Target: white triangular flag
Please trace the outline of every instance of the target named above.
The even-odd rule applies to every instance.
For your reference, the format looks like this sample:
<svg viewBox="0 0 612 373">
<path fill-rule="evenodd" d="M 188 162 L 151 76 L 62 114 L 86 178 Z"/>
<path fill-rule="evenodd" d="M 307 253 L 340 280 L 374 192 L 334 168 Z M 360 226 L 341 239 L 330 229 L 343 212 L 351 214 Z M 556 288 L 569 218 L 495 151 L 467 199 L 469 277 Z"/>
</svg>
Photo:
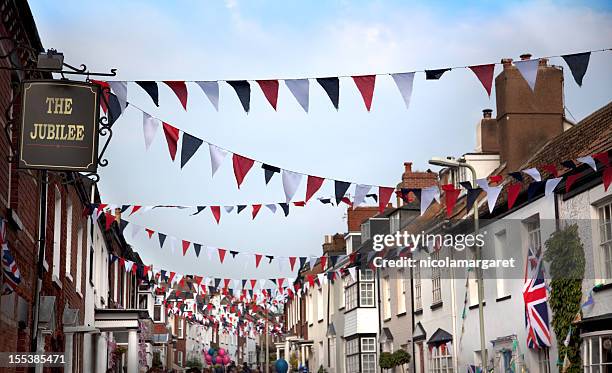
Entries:
<svg viewBox="0 0 612 373">
<path fill-rule="evenodd" d="M 277 208 L 276 204 L 266 204 L 265 206 L 273 213 L 275 213 L 277 209 Z"/>
<path fill-rule="evenodd" d="M 578 161 L 582 163 L 588 164 L 594 171 L 597 171 L 597 168 L 595 160 L 590 156 L 584 156 L 586 157 L 581 157 L 577 158 Z"/>
<path fill-rule="evenodd" d="M 212 177 L 215 174 L 224 158 L 225 158 L 228 152 L 225 150 L 220 148 L 213 144 L 209 144 L 209 149 L 211 161 L 211 163 Z"/>
<path fill-rule="evenodd" d="M 127 82 L 123 81 L 109 81 L 108 83 L 114 94 L 117 98 L 120 104 L 122 113 L 127 107 Z"/>
<path fill-rule="evenodd" d="M 325 273 L 321 273 L 317 274 L 317 275 L 320 287 L 321 285 L 322 287 L 325 282 L 326 278 Z"/>
<path fill-rule="evenodd" d="M 289 79 L 284 81 L 285 83 L 298 102 L 307 113 L 309 109 L 309 79 Z"/>
<path fill-rule="evenodd" d="M 132 236 L 131 234 L 132 239 L 136 238 L 138 234 L 142 231 L 143 231 L 143 227 L 139 225 L 135 224 L 132 223 L 131 226 L 132 232 Z"/>
<path fill-rule="evenodd" d="M 355 280 L 356 282 L 356 267 L 352 267 L 348 268 L 349 275 L 350 275 L 354 282 Z"/>
<path fill-rule="evenodd" d="M 367 194 L 373 186 L 369 185 L 365 185 L 357 184 L 355 187 L 355 194 L 353 203 L 353 207 L 356 207 L 363 203 Z"/>
<path fill-rule="evenodd" d="M 133 264 L 135 263 L 131 262 L 133 261 L 125 260 L 125 269 L 127 273 L 131 272 Z"/>
<path fill-rule="evenodd" d="M 407 110 L 409 107 L 413 86 L 414 72 L 410 72 L 408 73 L 403 73 L 391 74 L 391 75 L 397 86 L 402 96 L 405 103 Z"/>
<path fill-rule="evenodd" d="M 554 191 L 554 190 L 561 181 L 563 179 L 560 177 L 556 178 L 555 178 L 547 180 L 545 186 L 545 196 L 547 197 L 551 195 Z"/>
<path fill-rule="evenodd" d="M 521 171 L 524 173 L 525 173 L 531 177 L 537 182 L 541 181 L 541 176 L 539 172 L 536 168 L 531 168 L 527 169 Z"/>
<path fill-rule="evenodd" d="M 423 215 L 435 198 L 439 203 L 439 194 L 440 194 L 438 186 L 432 186 L 430 187 L 424 188 L 421 190 L 420 207 L 420 214 Z"/>
<path fill-rule="evenodd" d="M 217 112 L 219 109 L 218 107 L 219 103 L 219 86 L 217 81 L 198 81 L 196 82 L 204 92 L 209 100 Z"/>
<path fill-rule="evenodd" d="M 227 213 L 231 213 L 233 211 L 234 207 L 235 206 L 224 206 L 224 208 Z"/>
<path fill-rule="evenodd" d="M 514 61 L 514 64 L 517 68 L 525 80 L 528 84 L 531 90 L 534 91 L 535 86 L 537 78 L 538 69 L 539 63 L 539 59 L 531 59 L 527 60 Z"/>
<path fill-rule="evenodd" d="M 309 265 L 311 270 L 313 269 L 316 264 L 316 262 L 318 258 L 319 257 L 315 257 L 311 256 L 309 260 Z"/>
<path fill-rule="evenodd" d="M 484 190 L 487 195 L 487 203 L 489 208 L 489 212 L 492 213 L 495 207 L 498 198 L 503 187 L 504 186 L 489 186 L 487 179 L 477 179 L 476 182 L 479 187 Z"/>
<path fill-rule="evenodd" d="M 284 170 L 282 172 L 282 179 L 283 187 L 286 197 L 287 202 L 291 201 L 301 181 L 303 175 L 292 171 Z"/>
<path fill-rule="evenodd" d="M 207 255 L 209 260 L 212 260 L 213 253 L 216 251 L 216 248 L 212 247 L 207 247 Z"/>
<path fill-rule="evenodd" d="M 146 149 L 148 150 L 156 135 L 160 122 L 159 120 L 153 117 L 148 114 L 143 112 L 143 130 L 145 142 Z"/>
</svg>

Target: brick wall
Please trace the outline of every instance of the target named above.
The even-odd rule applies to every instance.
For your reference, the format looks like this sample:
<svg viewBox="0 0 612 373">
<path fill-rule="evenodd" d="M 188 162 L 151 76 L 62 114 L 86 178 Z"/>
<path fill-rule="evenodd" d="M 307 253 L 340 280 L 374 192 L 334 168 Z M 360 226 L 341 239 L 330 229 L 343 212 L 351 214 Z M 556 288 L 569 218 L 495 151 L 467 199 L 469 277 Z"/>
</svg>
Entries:
<svg viewBox="0 0 612 373">
<path fill-rule="evenodd" d="M 348 208 L 347 211 L 347 226 L 349 232 L 361 232 L 361 224 L 366 220 L 378 214 L 379 210 L 378 206 L 360 206 L 354 209 Z"/>
</svg>

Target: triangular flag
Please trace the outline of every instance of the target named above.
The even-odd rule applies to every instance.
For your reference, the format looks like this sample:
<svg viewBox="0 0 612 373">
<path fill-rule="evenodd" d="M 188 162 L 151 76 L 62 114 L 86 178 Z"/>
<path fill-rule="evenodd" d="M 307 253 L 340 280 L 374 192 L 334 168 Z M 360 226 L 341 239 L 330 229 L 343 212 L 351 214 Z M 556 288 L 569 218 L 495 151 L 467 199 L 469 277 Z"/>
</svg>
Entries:
<svg viewBox="0 0 612 373">
<path fill-rule="evenodd" d="M 320 177 L 309 175 L 308 174 L 307 181 L 306 194 L 305 201 L 303 202 L 308 202 L 309 199 L 319 190 L 323 183 L 325 179 Z"/>
<path fill-rule="evenodd" d="M 551 195 L 554 191 L 558 184 L 559 184 L 563 178 L 559 177 L 557 178 L 549 179 L 546 181 L 545 188 L 545 196 L 547 197 Z"/>
<path fill-rule="evenodd" d="M 181 149 L 181 169 L 186 164 L 199 148 L 203 144 L 203 140 L 189 134 L 185 132 L 183 132 L 182 144 Z"/>
<path fill-rule="evenodd" d="M 469 67 L 474 73 L 480 81 L 485 89 L 490 98 L 494 72 L 495 64 L 487 64 L 483 65 L 469 66 Z"/>
<path fill-rule="evenodd" d="M 522 171 L 522 172 L 527 174 L 528 175 L 537 182 L 541 181 L 541 175 L 539 171 L 535 168 L 531 168 L 523 170 Z"/>
<path fill-rule="evenodd" d="M 593 171 L 597 171 L 597 166 L 595 161 L 593 157 L 589 156 L 584 156 L 586 157 L 581 157 L 577 158 L 578 161 L 582 163 L 588 164 L 593 170 Z"/>
<path fill-rule="evenodd" d="M 262 258 L 262 255 L 260 254 L 254 254 L 255 256 L 255 264 L 256 268 L 258 268 Z"/>
<path fill-rule="evenodd" d="M 160 245 L 160 248 L 163 248 L 163 246 L 167 237 L 165 234 L 158 232 L 158 237 Z"/>
<path fill-rule="evenodd" d="M 514 64 L 520 73 L 528 84 L 531 90 L 534 91 L 535 86 L 537 78 L 538 69 L 539 63 L 539 59 L 531 59 L 527 60 L 514 61 Z"/>
<path fill-rule="evenodd" d="M 453 211 L 454 207 L 461 190 L 457 188 L 455 188 L 453 184 L 447 184 L 442 186 L 442 188 L 445 192 L 445 202 L 447 213 L 447 217 L 451 218 Z"/>
<path fill-rule="evenodd" d="M 273 108 L 277 111 L 277 105 L 278 93 L 279 85 L 278 80 L 256 80 L 262 90 L 266 98 Z"/>
<path fill-rule="evenodd" d="M 150 97 L 153 101 L 156 106 L 159 106 L 159 101 L 158 86 L 156 82 L 154 81 L 136 81 L 135 83 L 139 85 Z"/>
<path fill-rule="evenodd" d="M 217 81 L 199 81 L 195 83 L 198 84 L 214 107 L 217 112 L 219 109 L 219 86 Z"/>
<path fill-rule="evenodd" d="M 490 213 L 492 213 L 495 207 L 497 200 L 502 189 L 502 186 L 489 186 L 486 179 L 477 179 L 476 181 L 479 186 L 484 190 L 487 195 L 487 201 Z"/>
<path fill-rule="evenodd" d="M 163 126 L 163 130 L 167 141 L 169 151 L 172 161 L 174 161 L 176 156 L 178 139 L 179 139 L 179 129 L 174 127 L 168 123 L 162 122 Z"/>
<path fill-rule="evenodd" d="M 355 187 L 355 194 L 353 204 L 354 207 L 356 207 L 363 203 L 367 194 L 371 190 L 372 186 L 368 185 L 357 184 Z"/>
<path fill-rule="evenodd" d="M 283 187 L 287 202 L 291 201 L 301 181 L 303 175 L 295 172 L 286 170 L 282 170 L 282 177 Z"/>
<path fill-rule="evenodd" d="M 225 150 L 216 146 L 217 145 L 211 144 L 209 142 L 209 151 L 210 155 L 211 163 L 212 176 L 214 176 L 224 158 L 225 158 L 228 152 Z"/>
<path fill-rule="evenodd" d="M 226 81 L 235 91 L 243 107 L 244 111 L 248 113 L 250 110 L 250 85 L 248 81 L 244 80 L 239 80 L 235 81 Z"/>
<path fill-rule="evenodd" d="M 336 203 L 339 204 L 347 191 L 351 184 L 350 182 L 336 180 L 334 181 L 335 189 L 335 193 Z"/>
<path fill-rule="evenodd" d="M 237 214 L 241 214 L 239 213 L 242 212 L 246 207 L 246 205 L 237 205 Z"/>
<path fill-rule="evenodd" d="M 466 205 L 466 211 L 471 211 L 472 207 L 473 207 L 474 203 L 482 191 L 482 189 L 478 187 L 476 188 L 470 188 L 467 190 Z"/>
<path fill-rule="evenodd" d="M 239 189 L 245 177 L 254 164 L 254 160 L 247 158 L 237 154 L 233 154 L 232 160 L 233 164 L 234 173 L 237 183 Z"/>
<path fill-rule="evenodd" d="M 220 206 L 210 206 L 211 211 L 217 223 L 218 224 L 219 224 L 221 212 L 220 210 Z"/>
<path fill-rule="evenodd" d="M 391 75 L 399 90 L 405 103 L 407 110 L 409 107 L 410 101 L 413 88 L 414 72 L 410 72 L 408 73 L 403 73 L 391 74 Z"/>
<path fill-rule="evenodd" d="M 153 237 L 151 236 L 156 232 L 150 229 L 146 228 L 145 229 L 145 230 L 147 233 L 149 237 L 149 239 Z"/>
<path fill-rule="evenodd" d="M 513 183 L 509 185 L 508 186 L 508 202 L 507 200 L 509 210 L 512 209 L 513 205 L 514 205 L 519 194 L 520 193 L 522 184 L 520 183 Z"/>
<path fill-rule="evenodd" d="M 193 243 L 194 249 L 196 256 L 196 257 L 200 257 L 199 256 L 201 249 L 201 244 L 195 243 Z"/>
<path fill-rule="evenodd" d="M 286 85 L 306 113 L 309 109 L 309 79 L 289 79 L 284 81 Z"/>
<path fill-rule="evenodd" d="M 280 206 L 283 210 L 285 217 L 287 217 L 289 213 L 289 204 L 287 203 L 279 203 Z"/>
<path fill-rule="evenodd" d="M 365 104 L 367 111 L 370 111 L 375 85 L 376 75 L 366 75 L 362 76 L 352 76 L 353 79 L 357 87 L 360 92 Z"/>
<path fill-rule="evenodd" d="M 262 169 L 264 169 L 265 179 L 265 181 L 266 185 L 267 185 L 275 173 L 280 173 L 280 168 L 266 164 L 262 164 Z"/>
<path fill-rule="evenodd" d="M 277 208 L 275 204 L 266 204 L 266 207 L 273 213 L 275 213 Z"/>
<path fill-rule="evenodd" d="M 255 204 L 253 205 L 252 206 L 252 219 L 256 219 L 255 218 L 262 206 L 261 204 Z"/>
<path fill-rule="evenodd" d="M 226 212 L 227 214 L 228 212 L 228 214 L 232 212 L 235 206 L 224 206 L 224 208 Z"/>
<path fill-rule="evenodd" d="M 563 55 L 562 57 L 568 65 L 573 76 L 576 82 L 580 86 L 582 86 L 583 78 L 587 70 L 589 62 L 591 52 L 584 52 L 575 54 Z"/>
<path fill-rule="evenodd" d="M 187 105 L 188 93 L 186 85 L 184 81 L 164 81 L 164 83 L 170 87 L 177 97 L 184 108 L 186 111 Z"/>
<path fill-rule="evenodd" d="M 425 70 L 426 78 L 426 80 L 439 80 L 445 72 L 451 70 L 450 68 L 443 68 L 445 69 Z"/>
<path fill-rule="evenodd" d="M 389 187 L 385 187 L 379 186 L 379 213 L 383 213 L 388 204 L 395 189 L 396 188 Z"/>
<path fill-rule="evenodd" d="M 227 250 L 226 250 L 222 248 L 219 248 L 217 249 L 218 253 L 220 262 L 223 263 L 224 261 Z"/>
<path fill-rule="evenodd" d="M 294 271 L 294 269 L 296 261 L 297 258 L 295 257 L 289 257 L 288 260 L 289 258 L 289 262 L 291 270 L 292 271 Z"/>
<path fill-rule="evenodd" d="M 108 98 L 108 124 L 112 126 L 116 122 L 123 112 L 123 108 L 117 96 L 111 93 Z"/>
<path fill-rule="evenodd" d="M 91 82 L 95 84 L 100 86 L 101 90 L 100 106 L 105 114 L 107 113 L 108 108 L 107 104 L 109 100 L 110 92 L 110 87 L 109 83 L 105 81 L 101 81 L 92 79 Z"/>
<path fill-rule="evenodd" d="M 425 188 L 421 189 L 420 204 L 420 214 L 423 215 L 434 199 L 439 199 L 439 187 L 435 186 Z"/>
<path fill-rule="evenodd" d="M 603 169 L 602 178 L 604 186 L 604 191 L 608 192 L 607 191 L 612 182 L 612 166 L 608 166 Z"/>
<path fill-rule="evenodd" d="M 146 150 L 148 150 L 156 135 L 159 125 L 160 121 L 157 119 L 144 112 L 143 113 L 143 130 Z"/>
<path fill-rule="evenodd" d="M 338 109 L 339 105 L 339 79 L 336 77 L 328 77 L 326 78 L 316 78 L 317 82 L 320 84 L 327 94 L 332 102 L 335 108 Z"/>
<path fill-rule="evenodd" d="M 191 243 L 189 241 L 183 240 L 182 241 L 183 256 L 185 256 Z"/>
<path fill-rule="evenodd" d="M 117 98 L 121 108 L 121 113 L 125 110 L 127 106 L 127 82 L 123 81 L 109 81 L 108 83 L 114 94 Z"/>
</svg>

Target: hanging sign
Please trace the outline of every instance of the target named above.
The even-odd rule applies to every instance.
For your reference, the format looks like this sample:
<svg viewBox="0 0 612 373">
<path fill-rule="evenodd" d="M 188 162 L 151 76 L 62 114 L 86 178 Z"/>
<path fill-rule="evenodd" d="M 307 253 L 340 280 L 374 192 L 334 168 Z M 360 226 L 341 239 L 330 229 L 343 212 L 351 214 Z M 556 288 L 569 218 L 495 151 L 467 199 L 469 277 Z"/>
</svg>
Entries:
<svg viewBox="0 0 612 373">
<path fill-rule="evenodd" d="M 98 124 L 100 101 L 100 95 L 99 86 L 82 82 L 47 80 L 22 82 L 22 90 L 21 137 L 19 155 L 19 168 L 88 172 L 95 172 L 97 168 Z"/>
</svg>

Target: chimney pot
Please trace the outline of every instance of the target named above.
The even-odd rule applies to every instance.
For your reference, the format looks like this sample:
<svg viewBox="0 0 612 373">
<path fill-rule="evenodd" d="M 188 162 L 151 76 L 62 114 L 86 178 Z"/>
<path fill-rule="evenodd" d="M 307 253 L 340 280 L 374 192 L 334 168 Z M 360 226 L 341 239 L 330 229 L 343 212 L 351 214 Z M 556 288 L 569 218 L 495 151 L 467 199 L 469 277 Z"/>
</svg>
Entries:
<svg viewBox="0 0 612 373">
<path fill-rule="evenodd" d="M 546 58 L 540 58 L 539 61 L 539 66 L 547 66 L 548 64 L 548 59 Z"/>
<path fill-rule="evenodd" d="M 492 118 L 492 114 L 493 110 L 491 109 L 485 109 L 481 112 L 483 112 L 483 118 L 488 119 Z"/>
<path fill-rule="evenodd" d="M 523 53 L 525 54 L 521 54 L 520 57 L 521 60 L 527 60 L 531 59 L 532 55 L 529 53 Z"/>
<path fill-rule="evenodd" d="M 404 162 L 405 170 L 406 173 L 408 173 L 412 172 L 412 162 Z"/>
<path fill-rule="evenodd" d="M 505 68 L 512 65 L 513 59 L 511 58 L 503 58 L 502 57 L 501 62 Z"/>
</svg>

